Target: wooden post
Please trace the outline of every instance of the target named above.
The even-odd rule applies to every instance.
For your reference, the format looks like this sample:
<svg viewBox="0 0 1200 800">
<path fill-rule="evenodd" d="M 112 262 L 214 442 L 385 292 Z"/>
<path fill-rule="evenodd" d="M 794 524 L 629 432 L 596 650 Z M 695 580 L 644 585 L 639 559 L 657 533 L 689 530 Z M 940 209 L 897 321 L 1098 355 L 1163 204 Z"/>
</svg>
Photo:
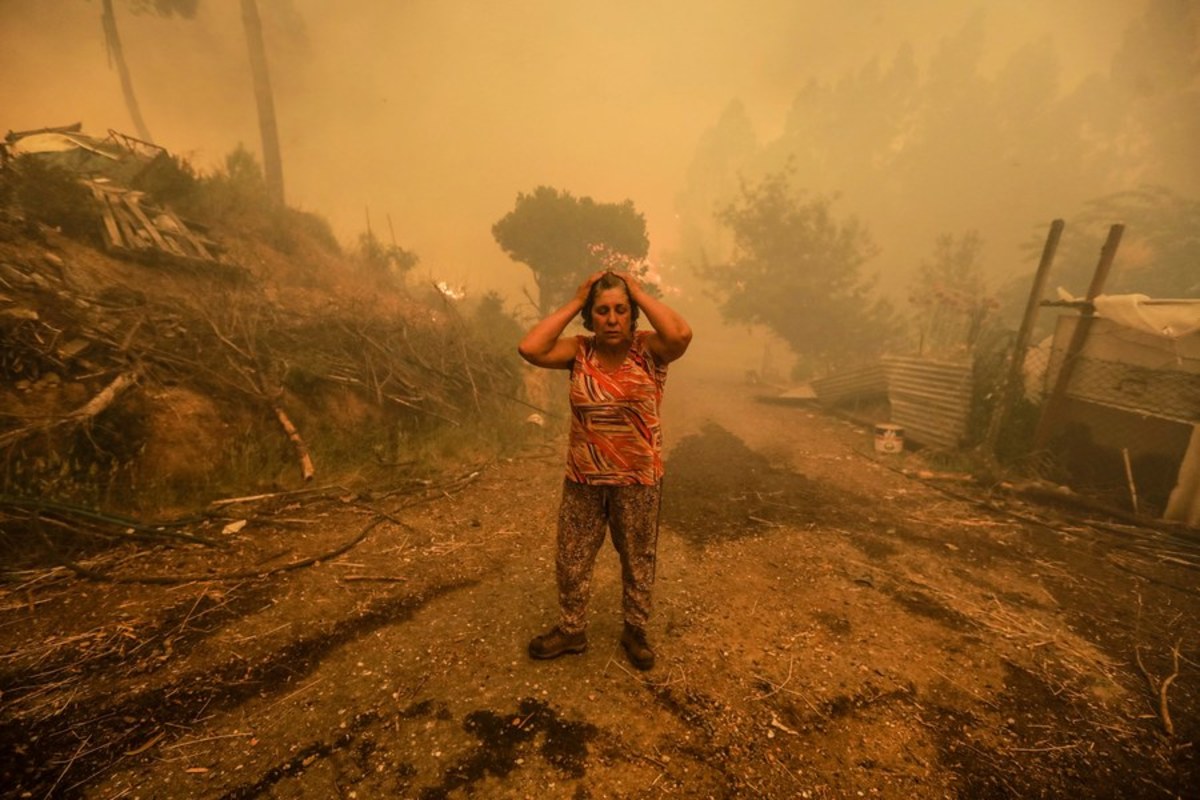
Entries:
<svg viewBox="0 0 1200 800">
<path fill-rule="evenodd" d="M 1014 343 L 1008 371 L 1000 386 L 996 404 L 993 408 L 983 446 L 984 457 L 994 459 L 995 446 L 1001 427 L 1009 414 L 1017 387 L 1023 386 L 1023 370 L 1026 353 L 1038 313 L 1039 305 L 1064 226 L 1063 219 L 1055 219 L 1051 225 L 1029 295 L 1021 324 Z"/>
<path fill-rule="evenodd" d="M 1124 225 L 1116 224 L 1111 227 L 1086 296 L 1087 306 L 1082 310 L 1063 358 L 1053 389 L 1047 399 L 1040 417 L 1034 439 L 1034 449 L 1044 449 L 1051 433 L 1059 423 L 1066 400 L 1066 394 L 1077 361 L 1089 334 L 1094 314 L 1093 300 L 1102 293 L 1124 230 Z"/>
</svg>

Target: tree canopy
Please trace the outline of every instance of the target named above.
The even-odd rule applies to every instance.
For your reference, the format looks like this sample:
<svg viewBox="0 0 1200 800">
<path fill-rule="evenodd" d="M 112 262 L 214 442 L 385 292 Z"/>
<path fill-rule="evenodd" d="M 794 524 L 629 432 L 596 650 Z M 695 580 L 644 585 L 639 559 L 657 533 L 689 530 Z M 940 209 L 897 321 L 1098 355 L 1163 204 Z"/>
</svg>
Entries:
<svg viewBox="0 0 1200 800">
<path fill-rule="evenodd" d="M 731 321 L 764 324 L 787 342 L 799 358 L 798 369 L 810 372 L 877 353 L 892 327 L 890 307 L 872 298 L 871 282 L 862 276 L 862 268 L 875 253 L 867 232 L 853 219 L 839 222 L 832 213 L 832 201 L 824 196 L 801 201 L 792 190 L 788 171 L 769 175 L 756 185 L 743 184 L 740 197 L 718 213 L 718 220 L 732 232 L 735 248 L 730 261 L 700 268 L 701 275 L 711 282 L 724 316 Z"/>
<path fill-rule="evenodd" d="M 724 259 L 727 244 L 711 213 L 738 196 L 731 174 L 756 179 L 792 163 L 810 191 L 838 194 L 840 207 L 868 222 L 880 251 L 880 285 L 897 298 L 917 278 L 918 254 L 942 232 L 977 229 L 989 245 L 978 253 L 979 274 L 999 285 L 1017 270 L 1022 240 L 1034 230 L 1028 273 L 1035 267 L 1050 219 L 1063 216 L 1068 224 L 1054 274 L 1067 267 L 1088 208 L 1108 211 L 1096 235 L 1082 245 L 1082 293 L 1109 225 L 1122 220 L 1128 225 L 1116 268 L 1134 256 L 1133 236 L 1152 236 L 1140 255 L 1156 255 L 1136 269 L 1136 290 L 1162 296 L 1189 291 L 1186 260 L 1172 260 L 1187 249 L 1188 229 L 1172 220 L 1200 195 L 1200 68 L 1200 4 L 1167 0 L 1144 0 L 1106 67 L 1076 80 L 1069 77 L 1060 47 L 1050 35 L 1030 40 L 1006 52 L 998 51 L 997 19 L 982 12 L 971 12 L 958 30 L 918 53 L 909 43 L 865 61 L 831 79 L 815 79 L 798 90 L 780 133 L 756 143 L 750 124 L 736 109 L 726 111 L 700 140 L 678 203 L 684 256 Z M 1115 216 L 1126 211 L 1105 199 L 1132 192 L 1143 197 L 1123 196 L 1135 215 L 1161 206 L 1155 187 L 1164 187 L 1183 202 L 1166 204 L 1167 217 Z M 1019 322 L 1030 280 L 1023 276 L 1018 300 L 1003 309 L 1014 327 Z"/>
<path fill-rule="evenodd" d="M 596 246 L 601 246 L 605 251 L 635 260 L 643 259 L 648 252 L 649 246 L 644 216 L 635 209 L 631 199 L 620 203 L 599 203 L 589 197 L 575 198 L 571 193 L 540 185 L 531 194 L 519 193 L 513 210 L 492 226 L 493 237 L 509 257 L 530 267 L 537 285 L 539 311 L 544 315 L 566 300 L 590 270 L 598 269 Z"/>
</svg>

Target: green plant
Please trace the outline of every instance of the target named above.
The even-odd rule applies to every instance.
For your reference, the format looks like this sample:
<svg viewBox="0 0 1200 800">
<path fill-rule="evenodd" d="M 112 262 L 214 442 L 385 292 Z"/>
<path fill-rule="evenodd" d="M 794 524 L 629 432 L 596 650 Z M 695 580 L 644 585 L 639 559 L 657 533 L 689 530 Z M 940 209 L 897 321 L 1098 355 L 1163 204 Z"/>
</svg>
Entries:
<svg viewBox="0 0 1200 800">
<path fill-rule="evenodd" d="M 419 263 L 419 255 L 394 244 L 386 245 L 376 237 L 372 231 L 368 230 L 359 235 L 355 256 L 358 263 L 364 272 L 390 284 L 401 278 Z"/>
</svg>

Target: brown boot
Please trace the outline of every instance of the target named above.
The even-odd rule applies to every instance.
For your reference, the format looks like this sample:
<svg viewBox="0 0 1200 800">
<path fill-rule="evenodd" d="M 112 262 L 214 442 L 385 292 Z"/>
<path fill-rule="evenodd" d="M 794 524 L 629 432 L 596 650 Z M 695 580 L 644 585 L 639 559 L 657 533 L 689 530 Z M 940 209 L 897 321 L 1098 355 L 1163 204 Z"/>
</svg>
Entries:
<svg viewBox="0 0 1200 800">
<path fill-rule="evenodd" d="M 552 659 L 565 654 L 577 654 L 585 652 L 587 648 L 587 642 L 586 633 L 582 631 L 574 634 L 565 633 L 557 626 L 549 631 L 533 638 L 529 643 L 528 650 L 530 657 L 536 659 Z"/>
<path fill-rule="evenodd" d="M 631 664 L 636 668 L 643 671 L 651 669 L 655 662 L 655 654 L 648 643 L 643 629 L 626 622 L 620 641 Z"/>
</svg>

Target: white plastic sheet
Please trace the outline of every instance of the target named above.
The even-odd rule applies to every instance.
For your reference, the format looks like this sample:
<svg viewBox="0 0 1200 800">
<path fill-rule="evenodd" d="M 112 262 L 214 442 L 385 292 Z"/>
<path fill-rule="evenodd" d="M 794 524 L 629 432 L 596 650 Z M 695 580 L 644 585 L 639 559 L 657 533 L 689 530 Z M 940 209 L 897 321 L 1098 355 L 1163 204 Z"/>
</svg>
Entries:
<svg viewBox="0 0 1200 800">
<path fill-rule="evenodd" d="M 1094 305 L 1098 315 L 1126 327 L 1172 339 L 1177 339 L 1200 330 L 1200 300 L 1154 300 L 1143 294 L 1101 295 L 1095 298 Z"/>
</svg>

